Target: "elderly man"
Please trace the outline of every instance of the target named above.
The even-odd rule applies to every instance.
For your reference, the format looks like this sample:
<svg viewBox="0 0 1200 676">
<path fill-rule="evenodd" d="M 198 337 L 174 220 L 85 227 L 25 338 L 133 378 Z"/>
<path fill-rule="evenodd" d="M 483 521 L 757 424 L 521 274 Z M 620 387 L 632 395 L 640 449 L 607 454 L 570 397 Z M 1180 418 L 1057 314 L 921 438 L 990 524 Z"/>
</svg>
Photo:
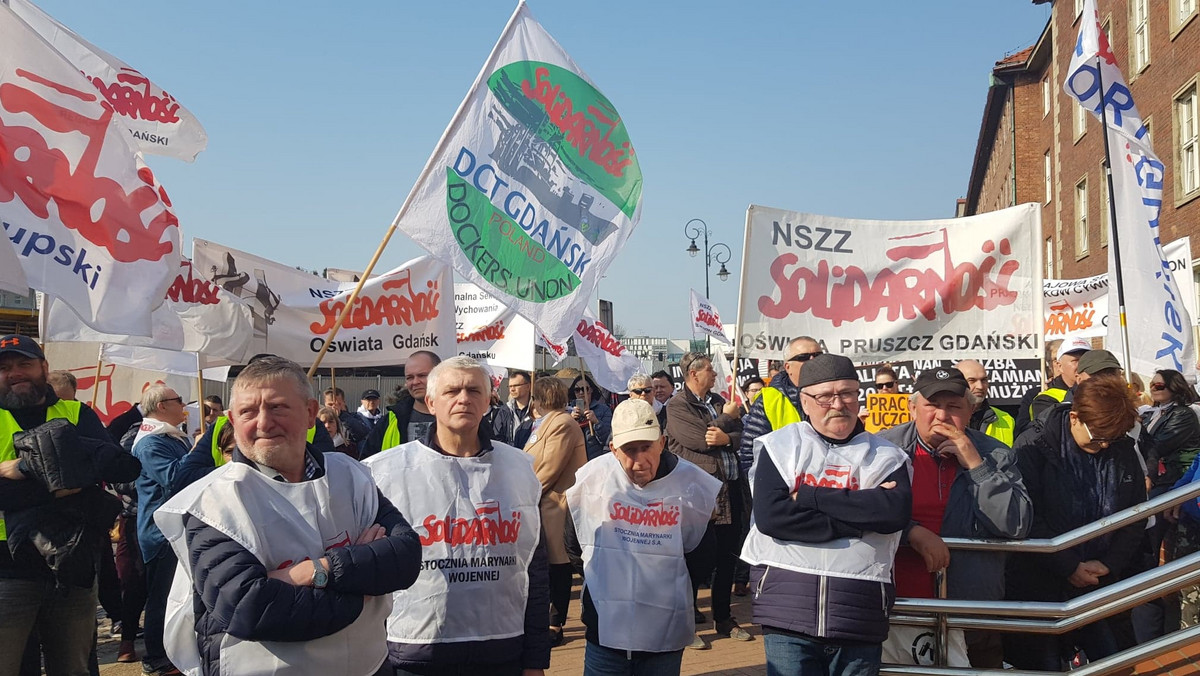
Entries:
<svg viewBox="0 0 1200 676">
<path fill-rule="evenodd" d="M 487 370 L 471 357 L 459 356 L 444 360 L 429 373 L 424 401 L 435 419 L 423 436 L 373 456 L 365 462 L 383 492 L 414 519 L 423 549 L 421 573 L 413 587 L 398 593 L 386 627 L 389 659 L 397 675 L 493 674 L 499 676 L 540 676 L 549 665 L 550 637 L 547 627 L 549 600 L 548 558 L 539 515 L 541 487 L 528 454 L 492 439 L 481 423 L 488 409 L 491 386 Z"/>
<path fill-rule="evenodd" d="M 668 448 L 675 455 L 696 465 L 721 482 L 716 511 L 708 528 L 716 542 L 715 574 L 712 585 L 712 612 L 717 634 L 743 641 L 753 640 L 751 635 L 739 626 L 731 614 L 730 604 L 735 567 L 744 532 L 743 519 L 748 521 L 749 491 L 744 474 L 739 467 L 736 453 L 742 428 L 738 406 L 711 391 L 717 377 L 709 357 L 699 353 L 688 353 L 681 359 L 680 366 L 685 376 L 685 387 L 667 403 L 667 426 Z M 706 574 L 692 580 L 694 591 L 698 590 L 698 584 L 708 578 Z M 692 647 L 702 649 L 707 646 L 697 635 Z M 705 618 L 697 610 L 696 621 L 701 623 Z"/>
<path fill-rule="evenodd" d="M 303 369 L 287 359 L 267 355 L 247 365 L 234 382 L 228 416 L 237 444 L 230 461 L 180 492 L 155 512 L 154 519 L 181 560 L 168 606 L 167 647 L 173 662 L 188 673 L 216 674 L 375 674 L 387 658 L 385 622 L 391 607 L 391 592 L 408 587 L 416 578 L 421 562 L 420 542 L 401 513 L 382 496 L 365 467 L 342 453 L 319 454 L 306 441 L 307 431 L 319 408 Z"/>
<path fill-rule="evenodd" d="M 892 598 L 892 560 L 911 515 L 910 467 L 902 450 L 865 430 L 858 417 L 859 381 L 853 364 L 845 356 L 822 354 L 808 361 L 797 383 L 806 419 L 757 438 L 753 483 L 753 521 L 741 557 L 751 564 L 755 621 L 763 625 L 768 674 L 877 674 L 889 628 L 888 614 Z"/>
<path fill-rule="evenodd" d="M 368 436 L 360 454 L 361 458 L 365 459 L 382 451 L 415 440 L 423 439 L 435 419 L 426 403 L 426 393 L 427 381 L 432 370 L 442 361 L 435 353 L 421 350 L 410 355 L 404 365 L 405 390 L 395 404 L 387 408 L 386 415 L 379 420 Z"/>
<path fill-rule="evenodd" d="M 48 366 L 40 346 L 26 335 L 0 336 L 0 559 L 0 674 L 18 674 L 28 637 L 35 631 L 45 651 L 46 676 L 72 676 L 86 673 L 94 638 L 97 596 L 95 563 L 121 505 L 99 486 L 99 481 L 127 482 L 137 478 L 138 462 L 111 440 L 94 411 L 79 402 L 59 399 L 47 382 Z M 67 462 L 85 460 L 96 468 L 97 482 L 81 489 L 48 490 L 37 468 L 18 456 L 16 436 L 24 431 L 36 435 L 62 424 L 60 418 L 74 427 L 57 439 L 77 438 L 70 448 L 56 448 L 58 458 Z M 60 550 L 59 569 L 56 574 L 35 545 L 46 519 L 57 522 L 52 537 L 78 528 L 78 543 Z"/>
<path fill-rule="evenodd" d="M 1015 434 L 1015 422 L 1013 417 L 999 408 L 991 406 L 988 400 L 989 376 L 983 365 L 978 360 L 963 360 L 954 366 L 964 377 L 975 405 L 969 423 L 969 427 L 980 431 L 1010 447 L 1014 446 Z"/>
<path fill-rule="evenodd" d="M 1006 444 L 969 426 L 975 402 L 966 376 L 955 368 L 923 370 L 916 380 L 910 402 L 911 421 L 881 433 L 882 438 L 902 448 L 912 461 L 912 523 L 907 526 L 895 563 L 897 594 L 904 597 L 934 598 L 933 572 L 947 567 L 949 598 L 980 600 L 1003 600 L 1005 560 L 1004 553 L 963 551 L 950 554 L 941 537 L 1018 539 L 1027 536 L 1032 522 L 1032 505 L 1017 465 L 1015 452 Z M 973 667 L 1001 668 L 1002 660 L 1000 637 L 993 632 L 967 632 L 967 653 Z"/>
<path fill-rule="evenodd" d="M 652 378 L 644 373 L 638 373 L 629 378 L 627 382 L 627 389 L 629 393 L 629 398 L 645 401 L 650 404 L 656 416 L 663 406 L 654 395 L 654 387 Z"/>
<path fill-rule="evenodd" d="M 1062 340 L 1058 347 L 1054 364 L 1055 377 L 1047 383 L 1047 387 L 1027 402 L 1023 397 L 1016 422 L 1016 436 L 1020 436 L 1026 430 L 1032 428 L 1040 432 L 1042 422 L 1049 410 L 1060 403 L 1071 401 L 1071 388 L 1075 385 L 1079 358 L 1091 348 L 1091 340 L 1084 338 L 1075 337 Z"/>
<path fill-rule="evenodd" d="M 567 523 L 567 549 L 585 578 L 582 618 L 586 628 L 584 673 L 633 676 L 642 674 L 679 675 L 683 650 L 694 639 L 693 604 L 689 573 L 694 558 L 704 556 L 698 550 L 716 502 L 720 482 L 692 464 L 664 451 L 665 441 L 653 408 L 646 400 L 630 398 L 614 410 L 611 453 L 585 465 L 576 475 L 576 484 L 566 492 L 571 517 Z"/>
<path fill-rule="evenodd" d="M 141 409 L 145 414 L 132 445 L 133 454 L 141 463 L 141 472 L 136 483 L 138 505 L 137 526 L 138 543 L 144 564 L 147 591 L 144 623 L 146 652 L 143 658 L 143 671 L 147 674 L 170 673 L 173 669 L 164 646 L 164 626 L 167 603 L 178 559 L 153 520 L 154 513 L 172 496 L 213 469 L 212 465 L 197 467 L 183 462 L 192 447 L 190 439 L 179 427 L 188 417 L 182 398 L 173 388 L 159 384 L 147 388 L 142 394 Z"/>
<path fill-rule="evenodd" d="M 743 427 L 738 456 L 743 471 L 748 471 L 754 457 L 753 442 L 760 436 L 789 424 L 804 419 L 797 385 L 804 366 L 809 360 L 822 353 L 819 343 L 811 337 L 801 336 L 790 341 L 787 347 L 784 369 L 771 378 L 767 387 L 763 388 L 748 414 L 743 418 Z"/>
</svg>

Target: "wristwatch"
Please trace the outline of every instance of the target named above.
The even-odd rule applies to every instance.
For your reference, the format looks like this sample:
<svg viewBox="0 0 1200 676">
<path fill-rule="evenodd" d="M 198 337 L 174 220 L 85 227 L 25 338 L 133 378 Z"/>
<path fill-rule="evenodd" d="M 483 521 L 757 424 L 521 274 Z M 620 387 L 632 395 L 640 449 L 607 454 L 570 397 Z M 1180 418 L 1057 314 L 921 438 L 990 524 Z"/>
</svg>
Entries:
<svg viewBox="0 0 1200 676">
<path fill-rule="evenodd" d="M 316 589 L 324 589 L 327 585 L 329 581 L 329 573 L 319 561 L 314 561 L 314 570 L 311 582 L 312 587 Z"/>
</svg>

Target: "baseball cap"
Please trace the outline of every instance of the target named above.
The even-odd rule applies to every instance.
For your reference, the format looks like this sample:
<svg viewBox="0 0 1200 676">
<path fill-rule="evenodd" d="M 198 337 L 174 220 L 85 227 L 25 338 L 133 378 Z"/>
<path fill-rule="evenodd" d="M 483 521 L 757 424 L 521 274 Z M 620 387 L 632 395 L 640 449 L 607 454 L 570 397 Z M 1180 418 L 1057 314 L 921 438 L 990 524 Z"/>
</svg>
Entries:
<svg viewBox="0 0 1200 676">
<path fill-rule="evenodd" d="M 362 400 L 371 399 L 380 399 L 380 393 L 376 390 L 370 389 L 363 392 L 361 398 Z"/>
<path fill-rule="evenodd" d="M 956 368 L 949 367 L 945 368 L 939 368 L 924 369 L 914 382 L 914 390 L 922 395 L 926 400 L 931 399 L 934 395 L 945 392 L 950 392 L 956 395 L 964 395 L 968 389 L 968 384 L 964 375 Z"/>
<path fill-rule="evenodd" d="M 1079 352 L 1085 352 L 1092 349 L 1091 341 L 1085 338 L 1079 337 L 1064 339 L 1057 351 L 1056 355 L 1056 359 L 1061 359 L 1064 355 Z"/>
<path fill-rule="evenodd" d="M 612 434 L 612 445 L 618 447 L 634 441 L 657 441 L 663 434 L 657 418 L 651 405 L 646 401 L 639 399 L 628 399 L 619 403 L 614 411 L 611 422 Z"/>
<path fill-rule="evenodd" d="M 35 340 L 27 336 L 16 334 L 11 334 L 0 337 L 0 354 L 14 353 L 23 355 L 31 358 L 45 360 L 45 355 L 41 348 Z"/>
<path fill-rule="evenodd" d="M 1080 358 L 1078 363 L 1077 372 L 1089 375 L 1092 375 L 1102 370 L 1109 369 L 1122 369 L 1120 363 L 1110 351 L 1102 349 L 1093 349 L 1083 354 Z"/>
</svg>

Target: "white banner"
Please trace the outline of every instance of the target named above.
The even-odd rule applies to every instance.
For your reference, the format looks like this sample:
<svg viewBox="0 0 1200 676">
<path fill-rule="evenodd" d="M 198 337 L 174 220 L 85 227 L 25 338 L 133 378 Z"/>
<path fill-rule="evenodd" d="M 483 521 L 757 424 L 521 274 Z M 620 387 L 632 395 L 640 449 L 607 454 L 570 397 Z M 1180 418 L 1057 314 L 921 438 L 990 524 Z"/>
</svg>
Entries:
<svg viewBox="0 0 1200 676">
<path fill-rule="evenodd" d="M 1163 254 L 1179 292 L 1183 304 L 1191 318 L 1193 326 L 1200 325 L 1200 310 L 1197 306 L 1196 286 L 1193 268 L 1193 261 L 1191 251 L 1190 236 L 1186 236 L 1162 245 Z"/>
<path fill-rule="evenodd" d="M 642 173 L 620 113 L 536 21 L 522 0 L 433 153 L 398 218 L 399 228 L 438 258 L 451 262 L 457 274 L 491 293 L 544 331 L 551 340 L 562 341 L 572 334 L 601 276 L 633 231 L 641 213 Z"/>
<path fill-rule="evenodd" d="M 105 362 L 160 373 L 194 378 L 201 372 L 206 380 L 226 382 L 230 366 L 204 367 L 204 361 L 195 354 L 154 348 L 123 345 L 101 344 L 100 357 Z"/>
<path fill-rule="evenodd" d="M 132 368 L 111 363 L 100 363 L 98 390 L 93 409 L 106 425 L 118 416 L 128 411 L 140 402 L 142 392 L 148 387 L 155 384 L 165 384 L 175 389 L 186 402 L 198 399 L 198 381 L 193 377 L 178 376 L 155 371 Z M 97 386 L 97 366 L 101 345 L 97 343 L 79 342 L 65 343 L 47 342 L 43 345 L 50 370 L 67 370 L 76 377 L 78 384 L 76 396 L 77 400 L 93 405 L 93 391 Z"/>
<path fill-rule="evenodd" d="M 194 242 L 194 264 L 198 273 L 241 300 L 253 312 L 251 344 L 246 354 L 269 353 L 284 356 L 306 366 L 314 361 L 356 284 L 332 282 L 312 273 L 197 238 Z M 456 353 L 452 274 L 447 266 L 427 256 L 413 260 L 385 274 L 369 279 L 321 363 L 328 367 L 400 365 L 416 350 L 427 350 L 445 357 Z"/>
<path fill-rule="evenodd" d="M 1152 150 L 1151 140 L 1099 22 L 1094 0 L 1084 0 L 1079 35 L 1064 86 L 1067 93 L 1100 120 L 1102 109 L 1107 119 L 1108 142 L 1112 153 L 1113 200 L 1117 236 L 1110 241 L 1119 244 L 1130 358 L 1126 368 L 1141 373 L 1152 373 L 1159 369 L 1174 369 L 1190 375 L 1196 371 L 1194 342 L 1190 316 L 1160 246 L 1159 219 L 1163 196 L 1164 167 Z M 1116 293 L 1117 285 L 1111 284 L 1109 332 L 1106 345 L 1118 356 L 1124 352 Z M 1117 246 L 1108 247 L 1109 271 L 1117 271 Z"/>
<path fill-rule="evenodd" d="M 0 221 L 20 260 L 29 286 L 65 301 L 90 325 L 101 331 L 145 336 L 151 333 L 151 311 L 160 304 L 165 290 L 176 272 L 180 254 L 178 223 L 164 191 L 148 168 L 138 161 L 130 139 L 83 75 L 28 27 L 8 7 L 0 4 Z"/>
<path fill-rule="evenodd" d="M 611 392 L 619 393 L 627 391 L 628 379 L 641 369 L 641 362 L 635 355 L 628 351 L 594 315 L 588 308 L 581 319 L 577 322 L 575 332 L 572 338 L 577 353 L 586 363 L 590 369 L 594 380 L 599 386 Z"/>
<path fill-rule="evenodd" d="M 200 123 L 167 92 L 124 62 L 93 45 L 48 15 L 28 0 L 6 0 L 13 12 L 49 43 L 89 80 L 112 107 L 120 123 L 128 129 L 129 137 L 138 150 L 145 153 L 169 156 L 190 162 L 206 147 L 207 135 Z"/>
<path fill-rule="evenodd" d="M 972 217 L 925 221 L 854 220 L 751 206 L 748 214 L 739 308 L 738 351 L 741 356 L 782 359 L 788 341 L 803 334 L 817 339 L 824 349 L 863 362 L 933 357 L 950 352 L 966 358 L 1008 358 L 1041 356 L 1042 314 L 1040 220 L 1038 205 L 1023 205 Z"/>
<path fill-rule="evenodd" d="M 724 331 L 720 316 L 714 305 L 704 296 L 698 293 L 695 289 L 690 289 L 690 305 L 693 336 L 700 335 L 708 336 L 728 345 L 732 344 Z"/>
<path fill-rule="evenodd" d="M 1098 337 L 1107 335 L 1109 282 L 1107 273 L 1091 277 L 1071 280 L 1043 279 L 1044 306 L 1044 337 L 1046 342 L 1072 337 Z"/>
<path fill-rule="evenodd" d="M 29 294 L 29 286 L 22 267 L 21 262 L 12 246 L 0 239 L 0 289 L 21 295 Z"/>
<path fill-rule="evenodd" d="M 247 354 L 253 334 L 253 319 L 251 310 L 230 294 L 195 272 L 191 261 L 183 259 L 173 282 L 167 291 L 164 302 L 153 313 L 152 336 L 132 336 L 99 332 L 85 325 L 70 307 L 49 297 L 44 300 L 40 318 L 43 340 L 63 342 L 85 341 L 156 349 L 182 353 L 202 354 L 207 364 L 241 364 L 254 353 Z"/>
<path fill-rule="evenodd" d="M 534 368 L 534 327 L 530 322 L 503 305 L 499 300 L 474 284 L 460 282 L 454 284 L 454 295 L 456 327 L 458 342 L 458 354 L 464 354 L 491 365 L 530 371 Z"/>
</svg>

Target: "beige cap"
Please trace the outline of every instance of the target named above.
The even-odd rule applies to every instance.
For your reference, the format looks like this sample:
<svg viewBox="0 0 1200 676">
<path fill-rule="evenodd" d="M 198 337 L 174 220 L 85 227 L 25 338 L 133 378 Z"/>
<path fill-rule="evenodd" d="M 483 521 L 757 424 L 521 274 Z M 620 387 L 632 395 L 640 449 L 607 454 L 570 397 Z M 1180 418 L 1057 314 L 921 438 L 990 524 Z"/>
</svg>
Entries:
<svg viewBox="0 0 1200 676">
<path fill-rule="evenodd" d="M 612 444 L 618 448 L 632 441 L 657 441 L 663 434 L 657 418 L 651 405 L 646 401 L 639 399 L 627 399 L 619 404 L 614 411 L 611 424 L 612 430 Z"/>
</svg>

